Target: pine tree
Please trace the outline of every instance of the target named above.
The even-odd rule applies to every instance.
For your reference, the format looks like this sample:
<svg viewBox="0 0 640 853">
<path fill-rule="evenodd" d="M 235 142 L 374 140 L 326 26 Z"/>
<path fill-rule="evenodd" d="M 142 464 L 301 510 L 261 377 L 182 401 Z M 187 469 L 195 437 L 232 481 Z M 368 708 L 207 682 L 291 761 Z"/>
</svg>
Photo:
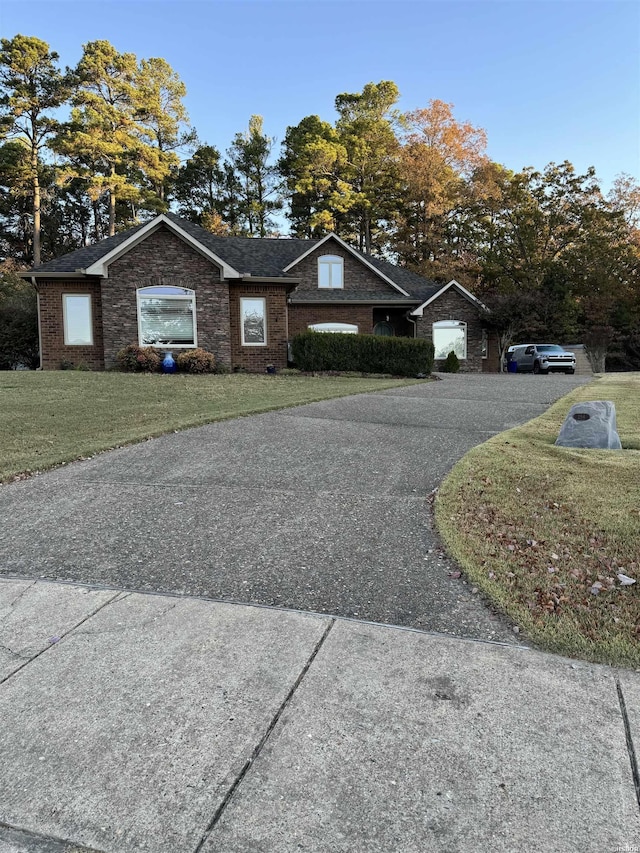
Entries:
<svg viewBox="0 0 640 853">
<path fill-rule="evenodd" d="M 242 225 L 250 236 L 265 237 L 274 224 L 272 214 L 283 206 L 279 194 L 280 183 L 277 169 L 269 161 L 275 140 L 264 133 L 262 116 L 255 115 L 250 118 L 248 130 L 243 133 L 236 134 L 228 153 L 228 163 L 237 179 L 233 189 L 238 192 L 238 212 Z"/>
<path fill-rule="evenodd" d="M 32 253 L 34 266 L 41 263 L 41 190 L 42 152 L 48 140 L 58 127 L 58 120 L 50 113 L 68 99 L 68 82 L 57 66 L 58 54 L 51 51 L 48 44 L 37 38 L 17 34 L 12 40 L 2 39 L 0 45 L 0 133 L 2 137 L 14 139 L 25 148 L 26 156 L 26 177 L 30 185 L 32 226 Z"/>
</svg>

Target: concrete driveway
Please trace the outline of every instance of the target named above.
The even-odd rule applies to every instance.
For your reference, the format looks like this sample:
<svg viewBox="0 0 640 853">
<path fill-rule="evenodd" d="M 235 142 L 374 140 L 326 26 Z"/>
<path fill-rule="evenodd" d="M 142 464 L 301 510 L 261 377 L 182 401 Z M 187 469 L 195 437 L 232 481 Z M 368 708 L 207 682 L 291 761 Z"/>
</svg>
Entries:
<svg viewBox="0 0 640 853">
<path fill-rule="evenodd" d="M 586 380 L 569 376 L 451 375 L 436 382 L 329 401 L 202 427 L 111 452 L 0 489 L 0 573 L 28 578 L 46 577 L 146 591 L 165 591 L 230 601 L 279 606 L 486 639 L 516 640 L 506 621 L 492 613 L 463 581 L 448 577 L 452 569 L 432 528 L 427 496 L 464 452 L 495 434 L 541 414 L 552 402 Z"/>
</svg>

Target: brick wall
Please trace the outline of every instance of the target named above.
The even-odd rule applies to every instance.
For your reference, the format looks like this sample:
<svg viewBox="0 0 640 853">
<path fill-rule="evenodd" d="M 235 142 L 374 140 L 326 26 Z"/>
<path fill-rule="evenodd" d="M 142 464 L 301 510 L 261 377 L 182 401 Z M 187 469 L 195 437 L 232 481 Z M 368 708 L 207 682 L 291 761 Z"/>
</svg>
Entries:
<svg viewBox="0 0 640 853">
<path fill-rule="evenodd" d="M 300 282 L 292 293 L 292 299 L 299 293 L 307 293 L 312 292 L 321 298 L 334 291 L 318 288 L 318 257 L 329 254 L 343 258 L 344 264 L 343 277 L 344 291 L 360 293 L 367 293 L 376 292 L 391 298 L 399 295 L 398 291 L 383 280 L 334 240 L 329 240 L 305 258 L 298 264 L 290 270 L 289 274 L 300 278 Z"/>
<path fill-rule="evenodd" d="M 221 282 L 219 269 L 168 229 L 162 227 L 110 265 L 108 278 L 102 281 L 102 304 L 104 335 L 104 360 L 107 367 L 114 364 L 117 351 L 131 343 L 138 343 L 138 331 L 136 290 L 142 287 L 164 285 L 190 288 L 196 292 L 197 346 L 212 352 L 220 363 L 231 364 L 231 350 L 229 330 L 229 291 L 227 282 Z"/>
<path fill-rule="evenodd" d="M 330 305 L 294 304 L 289 306 L 289 339 L 298 334 L 308 331 L 308 326 L 317 323 L 331 322 L 348 323 L 357 325 L 360 334 L 371 334 L 373 326 L 373 307 L 369 306 L 341 304 Z"/>
<path fill-rule="evenodd" d="M 40 310 L 40 328 L 42 352 L 42 367 L 46 370 L 60 369 L 63 363 L 75 366 L 84 365 L 95 370 L 104 369 L 101 294 L 99 281 L 88 279 L 84 281 L 43 280 L 38 282 L 38 287 Z M 90 295 L 93 329 L 93 346 L 68 346 L 64 344 L 63 294 Z"/>
<path fill-rule="evenodd" d="M 287 366 L 287 318 L 286 285 L 230 284 L 230 326 L 231 362 L 233 366 L 241 367 L 247 370 L 264 372 L 268 364 L 280 368 Z M 263 297 L 266 301 L 266 346 L 242 346 L 240 319 L 240 297 Z"/>
<path fill-rule="evenodd" d="M 467 323 L 467 358 L 459 363 L 461 372 L 482 372 L 483 368 L 482 349 L 482 325 L 477 308 L 452 287 L 425 308 L 423 317 L 415 318 L 417 322 L 416 335 L 421 338 L 432 340 L 432 323 L 447 320 L 459 320 Z M 437 360 L 434 365 L 436 371 L 443 362 Z"/>
</svg>

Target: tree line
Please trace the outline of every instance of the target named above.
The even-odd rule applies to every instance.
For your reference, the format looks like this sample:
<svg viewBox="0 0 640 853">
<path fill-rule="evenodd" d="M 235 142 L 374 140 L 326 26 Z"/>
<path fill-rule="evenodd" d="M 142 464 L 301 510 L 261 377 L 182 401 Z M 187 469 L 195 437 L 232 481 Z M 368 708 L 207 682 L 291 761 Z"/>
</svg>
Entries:
<svg viewBox="0 0 640 853">
<path fill-rule="evenodd" d="M 199 139 L 184 106 L 186 89 L 179 76 L 163 58 L 139 59 L 102 40 L 87 43 L 76 67 L 61 69 L 58 55 L 39 38 L 20 35 L 0 41 L 0 252 L 10 265 L 34 265 L 119 231 L 169 209 L 217 234 L 254 237 L 279 236 L 286 220 L 290 236 L 316 238 L 332 231 L 358 249 L 390 260 L 437 281 L 457 280 L 489 305 L 504 348 L 518 336 L 587 341 L 593 354 L 617 348 L 620 366 L 640 366 L 640 186 L 629 176 L 620 174 L 605 197 L 593 168 L 579 175 L 570 162 L 513 171 L 489 158 L 485 130 L 455 118 L 452 105 L 433 99 L 424 108 L 400 112 L 398 87 L 391 80 L 365 84 L 361 92 L 337 94 L 333 123 L 311 114 L 286 130 L 280 147 L 265 133 L 262 116 L 251 116 L 246 129 L 235 134 L 225 153 Z"/>
</svg>

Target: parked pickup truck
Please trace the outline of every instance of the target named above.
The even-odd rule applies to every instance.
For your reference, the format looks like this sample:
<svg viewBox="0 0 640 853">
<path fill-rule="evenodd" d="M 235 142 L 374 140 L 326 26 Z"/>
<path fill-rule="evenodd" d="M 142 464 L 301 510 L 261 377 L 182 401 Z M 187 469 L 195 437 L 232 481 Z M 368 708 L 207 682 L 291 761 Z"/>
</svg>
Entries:
<svg viewBox="0 0 640 853">
<path fill-rule="evenodd" d="M 569 374 L 574 374 L 576 361 L 574 353 L 565 351 L 562 347 L 556 344 L 528 344 L 509 347 L 508 360 L 516 364 L 516 372 L 532 372 L 536 374 L 546 374 L 552 371 L 559 371 Z"/>
</svg>

